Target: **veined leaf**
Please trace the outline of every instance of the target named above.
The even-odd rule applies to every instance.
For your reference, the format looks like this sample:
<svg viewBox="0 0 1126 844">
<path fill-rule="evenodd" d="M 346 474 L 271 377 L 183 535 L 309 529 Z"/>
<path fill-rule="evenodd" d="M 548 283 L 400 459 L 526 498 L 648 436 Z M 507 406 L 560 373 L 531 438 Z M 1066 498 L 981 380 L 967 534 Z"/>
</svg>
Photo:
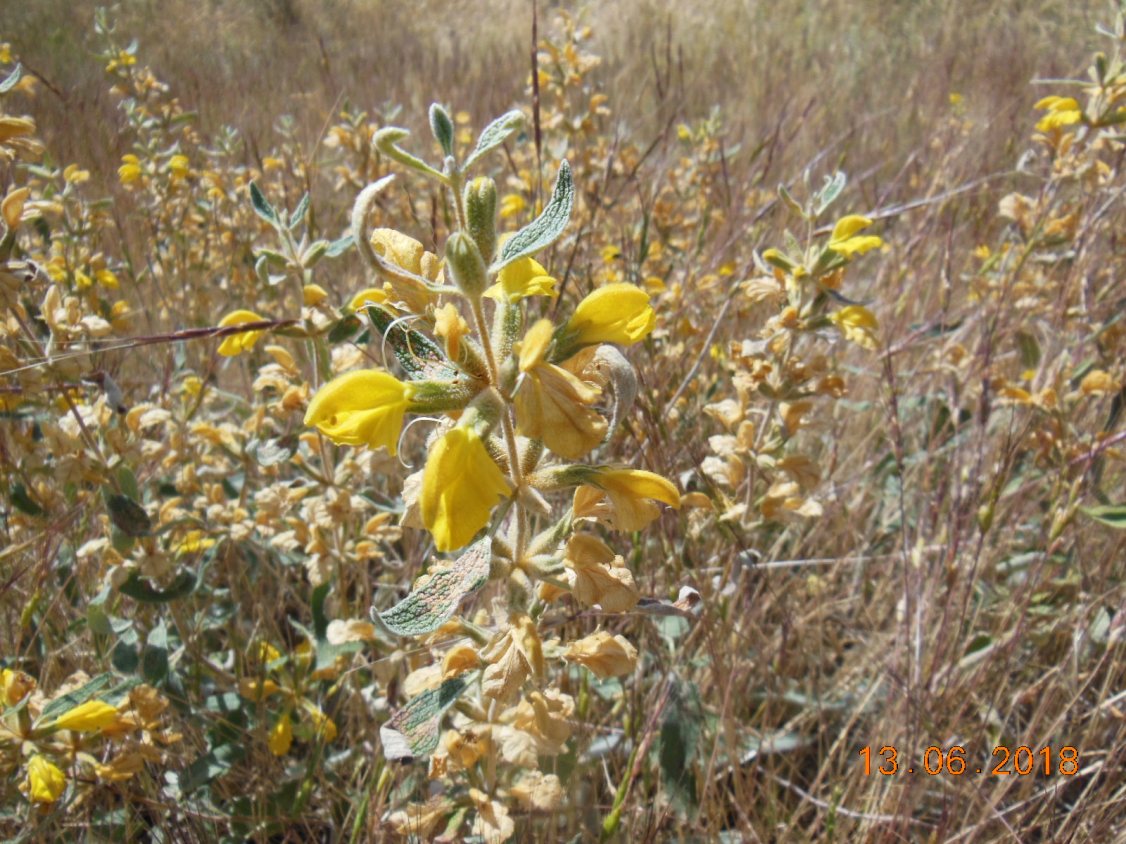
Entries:
<svg viewBox="0 0 1126 844">
<path fill-rule="evenodd" d="M 445 681 L 437 688 L 426 691 L 410 700 L 405 706 L 395 712 L 386 724 L 379 729 L 385 758 L 391 761 L 408 761 L 429 755 L 437 746 L 442 715 L 458 698 L 467 686 L 466 681 L 459 676 Z"/>
<path fill-rule="evenodd" d="M 376 614 L 378 621 L 393 633 L 403 636 L 419 635 L 433 631 L 454 615 L 461 601 L 484 585 L 489 575 L 491 552 L 491 539 L 485 538 L 474 544 L 447 568 L 432 572 L 426 582 L 389 610 Z"/>
<path fill-rule="evenodd" d="M 473 151 L 461 169 L 466 170 L 491 150 L 503 143 L 506 138 L 524 125 L 524 117 L 521 112 L 513 110 L 492 121 L 482 132 Z"/>
<path fill-rule="evenodd" d="M 552 244 L 564 231 L 569 221 L 573 204 L 574 188 L 571 171 L 568 163 L 564 160 L 561 164 L 551 199 L 541 215 L 506 241 L 501 250 L 501 255 L 497 262 L 489 269 L 492 274 L 518 259 L 532 256 Z"/>
<path fill-rule="evenodd" d="M 454 127 L 447 111 L 439 103 L 435 103 L 430 106 L 429 115 L 430 124 L 433 135 L 440 145 L 445 155 L 453 155 L 454 143 Z"/>
<path fill-rule="evenodd" d="M 13 70 L 0 84 L 0 93 L 5 93 L 15 87 L 22 75 L 22 66 L 18 63 Z"/>
<path fill-rule="evenodd" d="M 250 194 L 253 207 L 258 216 L 272 225 L 277 226 L 279 222 L 278 214 L 256 183 L 252 180 L 250 183 Z"/>
<path fill-rule="evenodd" d="M 395 315 L 375 305 L 368 305 L 365 310 L 375 329 L 391 347 L 410 380 L 454 380 L 459 373 L 440 347 L 422 333 L 409 328 L 404 321 L 398 321 Z"/>
<path fill-rule="evenodd" d="M 106 672 L 93 678 L 78 688 L 53 700 L 44 707 L 36 723 L 47 724 L 71 709 L 96 697 L 104 700 L 108 698 L 119 699 L 132 688 L 141 683 L 140 679 L 131 679 L 114 685 L 115 678 L 113 674 Z"/>
</svg>

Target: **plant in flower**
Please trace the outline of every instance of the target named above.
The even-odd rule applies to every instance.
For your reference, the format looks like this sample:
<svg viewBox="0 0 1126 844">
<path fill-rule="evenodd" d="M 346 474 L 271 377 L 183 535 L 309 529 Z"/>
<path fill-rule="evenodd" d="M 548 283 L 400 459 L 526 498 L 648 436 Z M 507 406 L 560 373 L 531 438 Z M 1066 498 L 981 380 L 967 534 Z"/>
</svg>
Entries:
<svg viewBox="0 0 1126 844">
<path fill-rule="evenodd" d="M 713 453 L 702 462 L 703 471 L 723 491 L 718 502 L 723 519 L 747 527 L 820 517 L 823 507 L 816 497 L 817 486 L 825 473 L 817 454 L 804 451 L 800 432 L 814 424 L 814 402 L 833 402 L 845 396 L 847 388 L 840 363 L 844 355 L 823 350 L 834 335 L 872 352 L 880 346 L 877 316 L 862 303 L 850 300 L 841 292 L 847 269 L 863 255 L 884 246 L 883 238 L 871 233 L 872 218 L 849 213 L 823 229 L 818 222 L 846 187 L 845 173 L 838 172 L 800 204 L 784 186 L 779 188 L 780 199 L 804 224 L 804 238 L 786 232 L 786 249 L 770 248 L 755 256 L 758 275 L 742 283 L 743 307 L 758 309 L 765 314 L 759 336 L 733 341 L 724 357 L 738 395 L 711 402 L 704 409 L 727 430 L 708 439 Z"/>
<path fill-rule="evenodd" d="M 459 152 L 452 120 L 444 108 L 433 105 L 429 121 L 443 160 L 433 166 L 405 149 L 406 130 L 389 127 L 375 133 L 374 144 L 384 157 L 442 186 L 455 220 L 440 260 L 405 234 L 369 223 L 378 197 L 395 188 L 389 175 L 361 190 L 353 209 L 350 234 L 372 275 L 369 286 L 353 297 L 350 308 L 367 318 L 386 365 L 348 370 L 322 385 L 309 402 L 304 422 L 333 444 L 412 456 L 415 429 L 427 430 L 420 470 L 405 485 L 405 525 L 423 529 L 438 554 L 402 601 L 373 605 L 372 617 L 386 636 L 423 638 L 434 658 L 405 679 L 412 693 L 381 728 L 384 755 L 390 760 L 429 760 L 431 776 L 449 782 L 441 799 L 392 813 L 387 820 L 406 835 L 443 823 L 450 835 L 464 822 L 488 840 L 506 840 L 514 831 L 511 810 L 554 811 L 564 799 L 558 778 L 538 770 L 537 759 L 564 753 L 575 703 L 557 682 L 577 665 L 599 677 L 628 676 L 638 664 L 638 653 L 625 637 L 600 629 L 580 641 L 561 642 L 548 634 L 566 602 L 611 613 L 632 610 L 639 600 L 630 569 L 601 536 L 602 532 L 640 530 L 681 499 L 674 483 L 649 471 L 599 464 L 595 454 L 627 415 L 638 381 L 624 351 L 648 337 L 658 318 L 644 289 L 618 282 L 592 290 L 566 316 L 540 317 L 560 287 L 542 257 L 565 232 L 575 195 L 570 168 L 563 161 L 543 213 L 517 232 L 498 233 L 497 185 L 488 177 L 469 178 L 472 168 L 524 125 L 520 112 L 509 112 L 486 127 L 471 150 Z"/>
</svg>

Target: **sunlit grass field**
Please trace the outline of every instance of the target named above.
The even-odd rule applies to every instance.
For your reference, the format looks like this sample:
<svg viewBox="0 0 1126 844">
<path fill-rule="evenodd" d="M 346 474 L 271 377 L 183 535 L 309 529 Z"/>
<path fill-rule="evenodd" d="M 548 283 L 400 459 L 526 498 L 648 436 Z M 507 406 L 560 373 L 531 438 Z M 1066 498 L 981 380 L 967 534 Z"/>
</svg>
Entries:
<svg viewBox="0 0 1126 844">
<path fill-rule="evenodd" d="M 319 0 L 25 2 L 4 6 L 0 47 L 0 835 L 11 841 L 1126 841 L 1126 335 L 1124 9 L 1107 2 L 558 3 Z"/>
</svg>

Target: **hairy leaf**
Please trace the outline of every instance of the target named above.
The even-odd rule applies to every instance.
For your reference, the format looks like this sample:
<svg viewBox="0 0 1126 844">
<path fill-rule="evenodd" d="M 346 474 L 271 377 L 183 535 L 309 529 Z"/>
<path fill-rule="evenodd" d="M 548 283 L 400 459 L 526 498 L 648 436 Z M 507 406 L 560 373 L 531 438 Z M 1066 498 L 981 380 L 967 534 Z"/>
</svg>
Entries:
<svg viewBox="0 0 1126 844">
<path fill-rule="evenodd" d="M 574 188 L 571 171 L 568 162 L 564 160 L 561 164 L 551 199 L 541 215 L 506 241 L 502 248 L 500 258 L 489 270 L 494 273 L 518 259 L 531 256 L 551 245 L 564 231 L 570 219 L 574 196 Z"/>
</svg>

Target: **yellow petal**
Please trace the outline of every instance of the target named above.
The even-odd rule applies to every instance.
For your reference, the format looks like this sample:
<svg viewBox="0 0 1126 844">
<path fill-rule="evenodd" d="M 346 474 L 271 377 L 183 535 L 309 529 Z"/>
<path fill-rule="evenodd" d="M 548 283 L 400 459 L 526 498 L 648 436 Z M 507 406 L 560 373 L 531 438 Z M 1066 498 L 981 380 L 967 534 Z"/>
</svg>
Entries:
<svg viewBox="0 0 1126 844">
<path fill-rule="evenodd" d="M 119 714 L 116 708 L 106 703 L 96 700 L 91 700 L 72 708 L 56 719 L 52 725 L 58 728 L 82 732 L 91 732 L 96 731 L 115 722 Z"/>
<path fill-rule="evenodd" d="M 526 257 L 510 263 L 499 272 L 496 283 L 486 289 L 484 295 L 497 300 L 515 302 L 528 296 L 539 295 L 554 296 L 556 280 L 547 273 L 546 269 L 532 258 Z"/>
<path fill-rule="evenodd" d="M 438 551 L 448 551 L 465 546 L 480 529 L 488 523 L 493 506 L 500 499 L 509 496 L 511 487 L 502 472 L 489 456 L 479 436 L 467 427 L 456 427 L 444 434 L 432 447 L 423 472 L 420 505 L 423 522 L 433 535 Z"/>
<path fill-rule="evenodd" d="M 575 342 L 584 345 L 602 343 L 633 344 L 647 336 L 655 326 L 655 314 L 649 303 L 649 296 L 645 291 L 633 285 L 622 283 L 615 283 L 603 287 L 591 293 L 580 302 L 568 323 L 568 330 L 575 335 Z"/>
<path fill-rule="evenodd" d="M 829 243 L 829 249 L 850 259 L 855 254 L 863 254 L 873 249 L 878 248 L 883 245 L 883 240 L 877 236 L 860 236 L 851 238 L 838 242 Z"/>
<path fill-rule="evenodd" d="M 540 363 L 526 372 L 515 398 L 518 432 L 525 436 L 540 440 L 557 454 L 567 459 L 577 459 L 599 444 L 606 436 L 607 422 L 590 406 L 601 392 L 567 371 L 552 364 Z M 524 367 L 530 346 L 521 349 L 521 369 Z"/>
<path fill-rule="evenodd" d="M 337 444 L 366 445 L 372 448 L 386 447 L 391 455 L 395 455 L 405 413 L 409 405 L 413 387 L 380 370 L 358 370 L 339 376 L 323 386 L 314 396 L 305 415 L 304 424 L 315 427 Z"/>
<path fill-rule="evenodd" d="M 830 239 L 830 243 L 840 242 L 849 239 L 859 231 L 871 225 L 873 221 L 871 219 L 861 215 L 849 215 L 840 219 L 835 225 Z"/>
<path fill-rule="evenodd" d="M 288 712 L 282 714 L 270 731 L 267 742 L 270 752 L 275 756 L 283 756 L 288 752 L 292 744 L 293 736 L 292 723 Z"/>
<path fill-rule="evenodd" d="M 369 304 L 381 304 L 387 301 L 388 295 L 384 289 L 380 288 L 366 288 L 355 295 L 348 304 L 348 311 L 357 311 Z"/>
<path fill-rule="evenodd" d="M 878 342 L 876 334 L 878 327 L 878 322 L 875 316 L 867 309 L 858 305 L 851 305 L 829 315 L 829 319 L 835 324 L 847 339 L 870 350 L 878 349 Z"/>
<path fill-rule="evenodd" d="M 660 509 L 651 501 L 658 501 L 679 509 L 681 497 L 674 484 L 661 476 L 644 470 L 628 469 L 598 468 L 591 473 L 589 485 L 580 486 L 575 493 L 573 505 L 575 519 L 587 518 L 605 523 L 615 530 L 630 532 L 642 529 L 660 515 Z"/>
<path fill-rule="evenodd" d="M 248 331 L 230 335 L 224 339 L 217 350 L 220 355 L 227 356 L 235 356 L 252 348 L 263 331 Z M 249 310 L 237 310 L 224 316 L 219 323 L 219 327 L 224 328 L 244 324 L 264 321 L 265 318 Z"/>
<path fill-rule="evenodd" d="M 66 778 L 64 772 L 43 756 L 37 755 L 31 758 L 27 765 L 27 777 L 21 788 L 32 803 L 51 804 L 57 801 L 65 789 L 66 785 Z"/>
</svg>

